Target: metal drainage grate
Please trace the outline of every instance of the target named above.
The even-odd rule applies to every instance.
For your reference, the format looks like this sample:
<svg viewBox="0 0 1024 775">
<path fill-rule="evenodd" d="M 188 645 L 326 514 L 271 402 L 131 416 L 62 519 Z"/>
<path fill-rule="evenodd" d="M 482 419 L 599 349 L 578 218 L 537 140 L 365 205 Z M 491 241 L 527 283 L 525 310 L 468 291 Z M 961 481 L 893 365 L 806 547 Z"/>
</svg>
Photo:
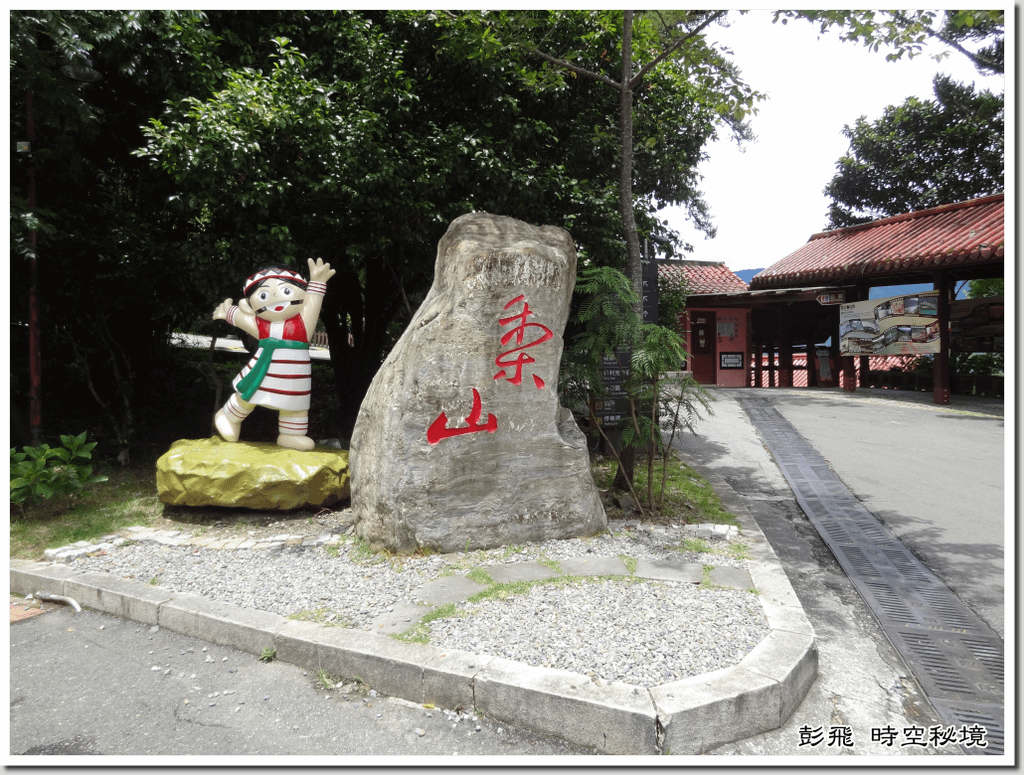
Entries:
<svg viewBox="0 0 1024 775">
<path fill-rule="evenodd" d="M 966 754 L 1003 754 L 1003 643 L 996 634 L 952 593 L 898 538 L 865 509 L 814 449 L 765 398 L 741 397 L 739 401 L 762 435 L 794 493 L 796 500 L 873 612 L 890 641 L 901 654 L 944 724 L 961 727 L 961 732 L 983 730 L 985 746 L 971 737 L 959 743 Z"/>
</svg>

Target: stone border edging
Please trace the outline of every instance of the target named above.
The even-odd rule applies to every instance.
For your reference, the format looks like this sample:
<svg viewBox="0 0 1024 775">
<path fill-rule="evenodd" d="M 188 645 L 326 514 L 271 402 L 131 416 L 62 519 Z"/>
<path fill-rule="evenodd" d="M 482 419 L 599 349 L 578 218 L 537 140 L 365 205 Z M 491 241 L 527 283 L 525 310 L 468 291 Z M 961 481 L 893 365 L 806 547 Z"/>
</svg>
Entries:
<svg viewBox="0 0 1024 775">
<path fill-rule="evenodd" d="M 11 560 L 10 592 L 27 595 L 42 590 L 76 599 L 82 606 L 258 655 L 271 648 L 279 661 L 360 680 L 382 693 L 421 704 L 472 709 L 501 722 L 559 738 L 603 753 L 620 755 L 695 754 L 781 726 L 796 709 L 817 676 L 818 656 L 814 633 L 776 555 L 740 499 L 716 473 L 703 471 L 728 509 L 736 515 L 752 548 L 748 569 L 772 632 L 736 666 L 648 689 L 618 682 L 596 683 L 586 676 L 558 669 L 534 667 L 508 660 L 399 641 L 379 634 L 287 619 L 277 614 L 253 610 L 191 594 L 174 592 L 94 571 L 77 572 L 65 564 Z"/>
</svg>

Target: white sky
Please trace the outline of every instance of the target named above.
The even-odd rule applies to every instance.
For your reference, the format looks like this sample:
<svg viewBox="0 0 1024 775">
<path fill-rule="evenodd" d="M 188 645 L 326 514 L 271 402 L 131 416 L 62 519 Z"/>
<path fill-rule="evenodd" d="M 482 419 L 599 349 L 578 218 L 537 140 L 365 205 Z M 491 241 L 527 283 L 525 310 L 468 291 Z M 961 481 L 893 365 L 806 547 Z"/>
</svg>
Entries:
<svg viewBox="0 0 1024 775">
<path fill-rule="evenodd" d="M 841 129 L 863 115 L 871 122 L 881 117 L 885 106 L 900 104 L 909 96 L 933 100 L 932 79 L 939 71 L 997 93 L 1003 91 L 1003 76 L 982 78 L 964 56 L 954 51 L 940 63 L 926 54 L 887 63 L 884 48 L 874 53 L 862 45 L 839 40 L 836 32 L 819 35 L 817 26 L 803 20 L 790 20 L 789 25 L 772 24 L 772 11 L 729 14 L 730 29 L 715 27 L 708 37 L 730 48 L 745 80 L 753 88 L 769 95 L 750 122 L 757 139 L 740 149 L 727 137 L 707 147 L 710 159 L 699 168 L 704 177 L 702 187 L 719 235 L 710 241 L 692 227 L 680 208 L 665 208 L 659 216 L 695 246 L 688 259 L 724 261 L 732 271 L 768 267 L 804 245 L 810 236 L 825 229 L 828 201 L 822 191 L 835 173 L 835 164 L 850 146 Z M 1008 104 L 1007 117 L 1014 115 Z"/>
</svg>

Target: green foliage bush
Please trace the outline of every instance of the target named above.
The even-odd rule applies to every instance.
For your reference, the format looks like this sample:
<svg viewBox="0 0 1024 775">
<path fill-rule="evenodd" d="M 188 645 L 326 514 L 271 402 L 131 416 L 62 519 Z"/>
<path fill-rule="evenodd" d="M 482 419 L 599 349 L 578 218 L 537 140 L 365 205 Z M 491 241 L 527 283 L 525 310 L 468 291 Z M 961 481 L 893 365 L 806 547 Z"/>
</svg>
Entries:
<svg viewBox="0 0 1024 775">
<path fill-rule="evenodd" d="M 47 444 L 24 447 L 20 453 L 10 447 L 10 502 L 17 505 L 36 505 L 45 501 L 74 494 L 87 485 L 108 481 L 108 476 L 93 473 L 94 467 L 91 462 L 92 452 L 97 442 L 86 442 L 86 431 L 77 436 L 61 435 L 61 447 L 51 447 Z"/>
</svg>

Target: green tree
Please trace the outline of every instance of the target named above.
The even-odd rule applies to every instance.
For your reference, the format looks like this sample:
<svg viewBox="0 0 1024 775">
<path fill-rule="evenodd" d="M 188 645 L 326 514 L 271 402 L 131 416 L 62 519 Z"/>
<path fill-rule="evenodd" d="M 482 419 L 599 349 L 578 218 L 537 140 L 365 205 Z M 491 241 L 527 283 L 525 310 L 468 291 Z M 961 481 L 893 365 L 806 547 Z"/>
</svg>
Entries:
<svg viewBox="0 0 1024 775">
<path fill-rule="evenodd" d="M 26 97 L 31 95 L 32 151 L 13 159 L 11 181 L 12 285 L 28 287 L 28 259 L 38 259 L 43 374 L 44 414 L 52 426 L 68 421 L 79 396 L 94 396 L 108 417 L 108 439 L 124 460 L 135 432 L 132 404 L 147 399 L 152 365 L 166 350 L 167 334 L 181 318 L 182 306 L 159 304 L 159 290 L 177 282 L 183 299 L 189 297 L 187 278 L 178 276 L 167 259 L 166 239 L 153 239 L 155 232 L 173 227 L 163 211 L 167 187 L 150 180 L 130 152 L 141 140 L 139 128 L 159 107 L 168 92 L 182 85 L 180 73 L 194 63 L 202 34 L 196 14 L 155 11 L 11 11 L 11 127 L 14 138 L 27 139 L 29 132 Z M 31 212 L 24 185 L 31 172 L 36 184 L 36 206 Z M 18 294 L 12 307 L 12 318 L 24 320 L 26 294 Z M 102 79 L 72 79 L 87 66 Z M 17 354 L 12 366 L 19 371 L 24 343 L 17 337 Z M 12 393 L 21 396 L 22 380 L 12 378 Z M 62 405 L 48 412 L 46 398 L 62 400 Z M 26 236 L 33 227 L 39 236 L 37 249 Z"/>
<path fill-rule="evenodd" d="M 595 126 L 595 133 L 617 136 L 618 213 L 626 249 L 625 268 L 639 302 L 642 288 L 640 234 L 654 231 L 651 214 L 667 204 L 684 204 L 698 228 L 713 233 L 706 206 L 696 187 L 696 169 L 705 143 L 716 136 L 716 125 L 728 126 L 738 140 L 751 138 L 744 120 L 762 96 L 749 88 L 723 53 L 708 45 L 703 34 L 706 28 L 725 19 L 726 11 L 686 11 L 637 13 L 633 11 L 560 11 L 536 13 L 506 12 L 461 15 L 448 22 L 462 31 L 477 30 L 476 51 L 490 53 L 505 52 L 527 82 L 539 88 L 564 88 L 569 81 L 583 79 L 613 91 L 617 100 L 617 127 L 607 126 L 607 121 Z M 648 97 L 659 81 L 670 84 L 673 91 L 684 93 L 697 115 L 677 126 L 678 131 L 699 132 L 695 152 L 681 158 L 671 147 L 671 113 L 661 111 L 666 105 Z M 540 68 L 528 64 L 530 59 L 541 62 Z M 638 210 L 645 219 L 638 227 Z M 652 176 L 662 185 L 651 186 Z"/>
<path fill-rule="evenodd" d="M 776 11 L 775 19 L 785 24 L 791 19 L 802 19 L 818 25 L 822 33 L 837 32 L 842 40 L 858 42 L 875 51 L 885 48 L 891 49 L 886 56 L 889 61 L 920 55 L 929 43 L 936 41 L 949 46 L 972 62 L 981 72 L 1003 72 L 1004 10 L 933 11 L 834 10 Z M 947 56 L 946 51 L 933 56 L 940 60 Z"/>
<path fill-rule="evenodd" d="M 479 46 L 480 13 L 461 16 L 430 12 L 312 14 L 316 24 L 289 17 L 280 20 L 271 50 L 246 37 L 264 67 L 241 66 L 225 71 L 225 86 L 207 97 L 174 103 L 147 127 L 148 144 L 140 153 L 152 159 L 183 193 L 174 202 L 197 224 L 185 252 L 213 245 L 233 268 L 258 248 L 292 261 L 307 252 L 322 256 L 343 272 L 342 291 L 328 294 L 323 318 L 332 342 L 343 342 L 353 333 L 355 348 L 332 347 L 332 359 L 343 399 L 354 415 L 371 377 L 431 281 L 432 251 L 448 222 L 467 211 L 484 210 L 566 227 L 573 233 L 586 260 L 609 265 L 621 260 L 621 234 L 616 217 L 618 147 L 606 119 L 616 104 L 614 93 L 587 79 L 567 78 L 555 84 L 522 67 L 501 49 Z M 637 166 L 639 195 L 651 201 L 662 195 L 682 199 L 692 192 L 693 168 L 717 118 L 679 78 L 651 76 L 643 92 L 661 114 L 644 120 L 646 164 Z M 548 12 L 527 15 L 532 33 L 561 48 L 580 45 L 581 30 L 590 30 L 586 57 L 598 63 L 617 39 L 614 32 L 594 23 L 592 14 L 570 13 L 561 25 L 547 26 Z M 242 50 L 240 23 L 233 14 L 210 15 L 217 34 Z"/>
<path fill-rule="evenodd" d="M 172 401 L 159 374 L 175 356 L 168 342 L 175 329 L 214 333 L 209 313 L 254 266 L 269 259 L 297 262 L 320 255 L 339 269 L 321 315 L 329 334 L 339 400 L 352 420 L 372 376 L 429 286 L 437 241 L 453 218 L 475 209 L 566 227 L 574 235 L 584 264 L 623 265 L 617 93 L 604 83 L 541 65 L 523 49 L 480 48 L 476 24 L 452 25 L 448 14 L 403 11 L 323 12 L 271 11 L 14 11 L 11 15 L 11 135 L 26 138 L 26 95 L 32 92 L 36 138 L 32 154 L 12 160 L 12 283 L 24 288 L 36 230 L 44 333 L 44 385 L 54 386 L 43 418 L 69 417 L 93 399 L 105 412 L 109 432 L 92 436 L 123 454 L 151 432 L 138 409 Z M 654 233 L 659 201 L 687 202 L 701 216 L 696 165 L 717 127 L 743 123 L 735 108 L 750 98 L 740 87 L 718 96 L 710 86 L 733 82 L 710 58 L 702 61 L 699 35 L 688 41 L 689 60 L 676 55 L 647 71 L 634 91 L 633 195 L 639 230 Z M 621 68 L 622 13 L 533 12 L 523 15 L 534 46 L 612 78 Z M 671 44 L 659 17 L 642 15 L 634 26 L 635 51 L 644 67 Z M 87 57 L 103 80 L 82 84 L 60 76 L 61 66 L 84 64 Z M 30 213 L 24 191 L 29 167 L 36 173 L 37 205 Z M 17 403 L 22 401 L 21 355 L 11 365 Z M 24 295 L 15 299 L 12 318 L 26 318 Z"/>
<path fill-rule="evenodd" d="M 827 228 L 838 228 L 999 192 L 1004 188 L 1004 98 L 987 90 L 976 92 L 972 85 L 960 84 L 941 74 L 934 79 L 935 101 L 908 98 L 902 105 L 886 107 L 882 117 L 871 123 L 862 115 L 853 126 L 846 125 L 842 132 L 850 141 L 850 150 L 836 163 L 837 173 L 823 191 L 830 199 Z"/>
</svg>

